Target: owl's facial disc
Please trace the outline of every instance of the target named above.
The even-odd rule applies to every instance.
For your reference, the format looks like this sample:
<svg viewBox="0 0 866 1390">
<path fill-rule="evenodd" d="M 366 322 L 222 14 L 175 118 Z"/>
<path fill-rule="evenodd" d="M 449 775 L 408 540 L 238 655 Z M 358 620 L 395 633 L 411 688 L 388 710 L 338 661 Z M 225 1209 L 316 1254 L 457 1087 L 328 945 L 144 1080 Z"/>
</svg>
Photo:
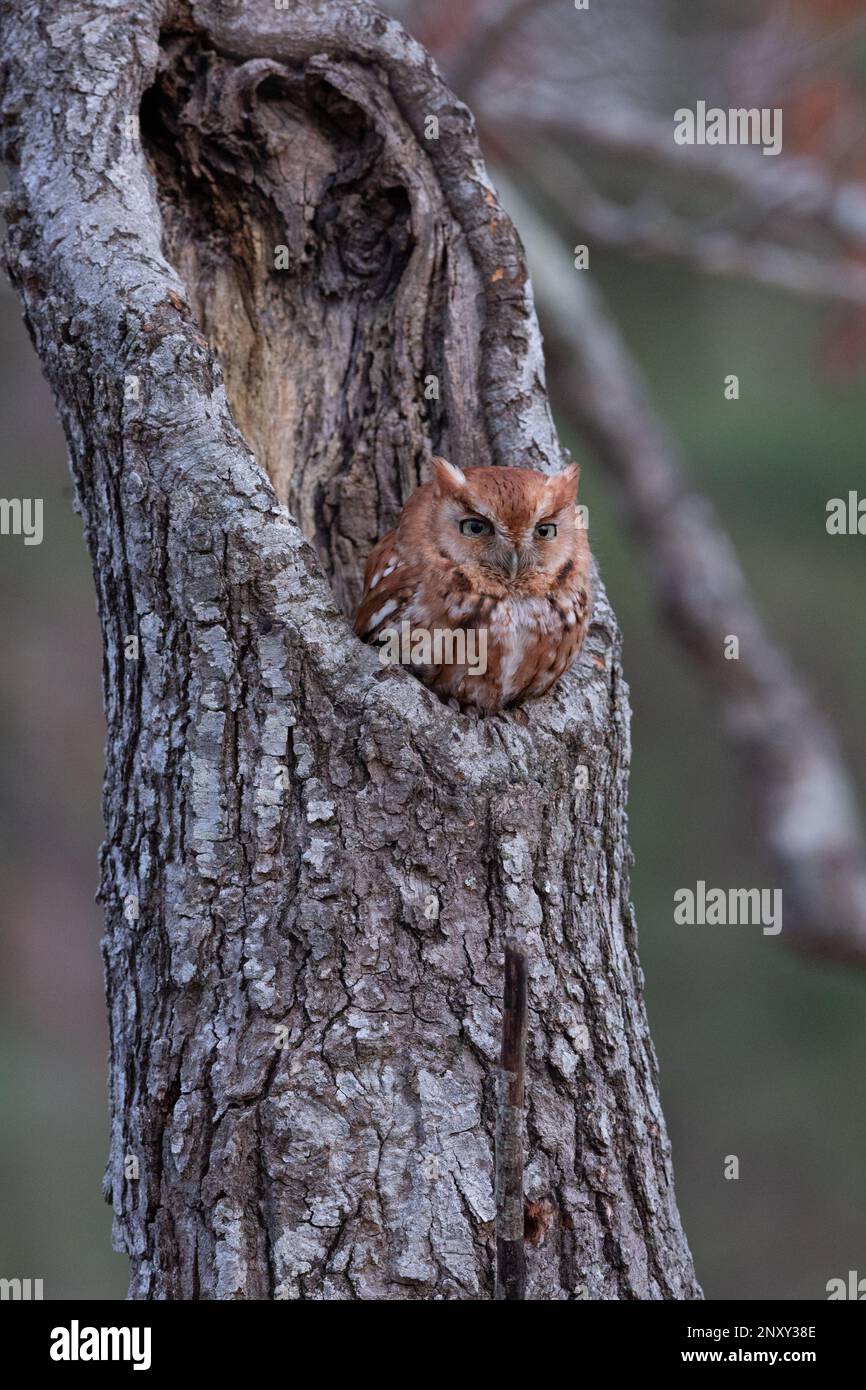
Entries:
<svg viewBox="0 0 866 1390">
<path fill-rule="evenodd" d="M 546 578 L 557 574 L 571 554 L 575 541 L 578 470 L 575 465 L 554 476 L 546 476 L 529 469 L 497 468 L 460 469 L 438 457 L 432 460 L 434 511 L 431 529 L 441 554 L 458 565 L 495 575 L 499 581 L 522 590 L 534 582 L 532 576 Z"/>
</svg>

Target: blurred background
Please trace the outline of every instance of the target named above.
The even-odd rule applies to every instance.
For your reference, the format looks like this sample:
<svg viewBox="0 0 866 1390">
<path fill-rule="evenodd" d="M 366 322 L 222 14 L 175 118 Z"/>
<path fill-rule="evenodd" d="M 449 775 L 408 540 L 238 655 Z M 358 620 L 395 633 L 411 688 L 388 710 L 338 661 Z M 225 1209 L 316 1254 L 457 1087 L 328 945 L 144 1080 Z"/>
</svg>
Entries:
<svg viewBox="0 0 866 1390">
<path fill-rule="evenodd" d="M 754 600 L 833 723 L 850 777 L 862 789 L 866 767 L 866 612 L 863 587 L 866 537 L 827 535 L 826 502 L 866 484 L 866 0 L 593 0 L 585 11 L 564 0 L 443 0 L 387 5 L 431 51 L 454 89 L 473 107 L 490 170 L 527 243 L 533 276 L 540 284 L 578 244 L 588 246 L 591 283 L 645 380 L 650 401 L 677 441 L 691 482 L 710 498 L 740 557 Z M 581 499 L 590 506 L 591 540 L 622 629 L 634 714 L 630 814 L 639 941 L 682 1217 L 705 1293 L 711 1299 L 825 1299 L 828 1279 L 866 1270 L 866 979 L 861 971 L 798 954 L 754 927 L 684 928 L 673 924 L 673 891 L 684 885 L 758 886 L 778 882 L 755 829 L 747 784 L 723 737 L 717 700 L 662 624 L 606 471 L 576 427 L 567 351 L 538 304 L 556 362 L 550 375 L 561 434 L 583 466 Z M 0 297 L 0 496 L 44 498 L 44 544 L 0 536 L 0 818 L 0 993 L 0 1186 L 0 1276 L 44 1278 L 46 1297 L 123 1298 L 127 1261 L 110 1250 L 110 1214 L 99 1193 L 107 1147 L 106 1046 L 96 889 L 102 759 L 101 654 L 89 564 L 72 504 L 62 435 L 14 297 L 5 282 Z M 720 106 L 782 107 L 784 152 L 774 159 L 748 149 L 705 150 L 702 164 L 680 160 L 672 138 L 674 109 L 701 101 Z M 725 1156 L 739 1156 L 740 1180 L 724 1180 Z M 725 400 L 724 378 L 739 375 L 740 400 Z"/>
</svg>

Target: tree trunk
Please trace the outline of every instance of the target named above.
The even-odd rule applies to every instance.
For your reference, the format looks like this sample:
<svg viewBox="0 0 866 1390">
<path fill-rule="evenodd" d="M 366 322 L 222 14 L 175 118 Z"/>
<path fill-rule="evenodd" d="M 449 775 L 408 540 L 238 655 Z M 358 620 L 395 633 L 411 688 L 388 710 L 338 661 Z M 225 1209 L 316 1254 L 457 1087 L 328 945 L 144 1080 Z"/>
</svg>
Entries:
<svg viewBox="0 0 866 1390">
<path fill-rule="evenodd" d="M 471 118 L 399 25 L 358 3 L 103 3 L 4 5 L 4 154 L 11 166 L 6 259 L 65 426 L 103 626 L 107 745 L 101 891 L 111 1039 L 112 1144 L 105 1184 L 135 1298 L 469 1299 L 494 1295 L 494 1141 L 506 941 L 528 955 L 525 1177 L 528 1299 L 699 1298 L 677 1211 L 628 893 L 625 805 L 630 719 L 614 618 L 597 579 L 594 623 L 580 664 L 552 695 L 520 712 L 478 721 L 444 706 L 406 672 L 383 667 L 347 624 L 367 550 L 394 518 L 434 451 L 463 464 L 563 466 L 546 399 L 540 343 L 522 250 L 481 165 Z"/>
</svg>

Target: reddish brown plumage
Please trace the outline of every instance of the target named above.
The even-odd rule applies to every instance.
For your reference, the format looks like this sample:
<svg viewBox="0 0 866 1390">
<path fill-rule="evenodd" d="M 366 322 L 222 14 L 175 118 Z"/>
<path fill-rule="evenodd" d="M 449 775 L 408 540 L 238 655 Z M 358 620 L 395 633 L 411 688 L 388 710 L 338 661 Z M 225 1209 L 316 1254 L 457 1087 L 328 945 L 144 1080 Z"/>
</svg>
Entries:
<svg viewBox="0 0 866 1390">
<path fill-rule="evenodd" d="M 433 459 L 433 481 L 418 487 L 405 506 L 396 527 L 377 543 L 367 561 L 362 597 L 355 618 L 355 631 L 367 641 L 403 639 L 403 653 L 414 642 L 424 662 L 411 668 L 439 695 L 488 712 L 542 696 L 575 660 L 584 638 L 590 613 L 588 540 L 576 508 L 578 472 L 576 465 L 553 477 L 521 468 L 473 468 L 463 472 L 440 459 Z M 451 633 L 439 652 L 425 650 L 423 633 Z M 465 534 L 470 522 L 486 528 L 482 535 Z M 480 672 L 482 642 L 486 642 L 486 671 Z M 460 635 L 477 646 L 463 653 Z"/>
</svg>

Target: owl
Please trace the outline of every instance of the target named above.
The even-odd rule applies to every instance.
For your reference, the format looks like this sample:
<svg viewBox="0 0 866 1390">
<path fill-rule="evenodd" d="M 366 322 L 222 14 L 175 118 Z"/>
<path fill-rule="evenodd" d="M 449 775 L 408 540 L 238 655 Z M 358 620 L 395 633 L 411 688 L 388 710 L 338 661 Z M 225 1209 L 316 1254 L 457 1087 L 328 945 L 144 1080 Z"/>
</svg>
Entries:
<svg viewBox="0 0 866 1390">
<path fill-rule="evenodd" d="M 590 617 L 590 550 L 576 504 L 579 470 L 576 463 L 553 477 L 524 468 L 474 467 L 465 471 L 441 458 L 432 459 L 433 480 L 418 487 L 406 503 L 395 528 L 380 539 L 369 556 L 353 628 L 364 641 L 380 643 L 380 660 L 405 664 L 441 697 L 486 714 L 544 695 L 578 656 Z"/>
</svg>

